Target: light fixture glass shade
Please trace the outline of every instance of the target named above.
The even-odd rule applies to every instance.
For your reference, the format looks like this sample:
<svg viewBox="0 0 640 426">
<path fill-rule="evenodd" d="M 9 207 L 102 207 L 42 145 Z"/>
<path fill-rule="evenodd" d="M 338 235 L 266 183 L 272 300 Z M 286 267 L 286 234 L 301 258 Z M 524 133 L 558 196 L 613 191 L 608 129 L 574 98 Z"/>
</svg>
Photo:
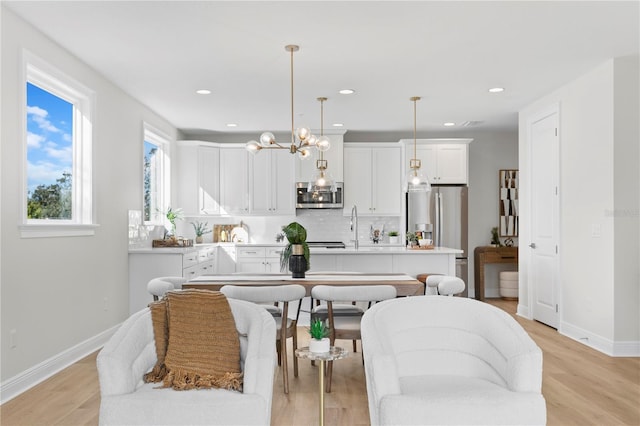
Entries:
<svg viewBox="0 0 640 426">
<path fill-rule="evenodd" d="M 253 140 L 249 141 L 245 144 L 245 146 L 246 150 L 255 155 L 261 148 L 261 147 L 257 141 Z"/>
<path fill-rule="evenodd" d="M 315 135 L 311 134 L 306 140 L 305 142 L 310 146 L 313 147 L 313 146 L 317 146 L 318 140 L 318 139 Z"/>
<path fill-rule="evenodd" d="M 312 133 L 308 127 L 300 127 L 296 129 L 296 135 L 300 141 L 306 141 Z"/>
<path fill-rule="evenodd" d="M 307 191 L 311 192 L 318 191 L 325 191 L 328 189 L 332 192 L 337 192 L 337 187 L 335 181 L 329 172 L 323 170 L 317 169 L 314 173 L 311 182 L 310 180 L 307 187 Z"/>
<path fill-rule="evenodd" d="M 406 186 L 405 190 L 408 192 L 427 192 L 431 191 L 431 186 L 426 177 L 421 173 L 419 169 L 412 170 L 409 171 L 406 177 Z"/>
<path fill-rule="evenodd" d="M 263 147 L 267 147 L 274 143 L 275 143 L 275 137 L 273 133 L 269 132 L 265 132 L 261 134 L 260 139 L 260 143 Z"/>
<path fill-rule="evenodd" d="M 330 139 L 326 136 L 321 136 L 318 140 L 316 144 L 316 148 L 320 151 L 325 152 L 330 149 L 330 145 L 331 145 Z"/>
<path fill-rule="evenodd" d="M 311 157 L 311 153 L 309 149 L 307 148 L 300 148 L 296 150 L 300 158 L 304 160 L 309 158 Z"/>
</svg>

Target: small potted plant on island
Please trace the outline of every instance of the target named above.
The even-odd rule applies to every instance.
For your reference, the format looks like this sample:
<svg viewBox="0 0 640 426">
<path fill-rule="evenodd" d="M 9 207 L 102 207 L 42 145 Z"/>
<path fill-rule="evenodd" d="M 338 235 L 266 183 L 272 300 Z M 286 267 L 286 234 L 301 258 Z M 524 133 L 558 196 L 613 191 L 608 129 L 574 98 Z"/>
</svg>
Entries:
<svg viewBox="0 0 640 426">
<path fill-rule="evenodd" d="M 203 243 L 203 235 L 207 234 L 212 232 L 212 230 L 208 228 L 208 223 L 198 222 L 200 221 L 196 221 L 194 222 L 190 222 L 192 225 L 194 229 L 196 237 L 196 243 L 200 244 Z"/>
<path fill-rule="evenodd" d="M 306 229 L 297 222 L 293 222 L 281 229 L 289 242 L 285 247 L 281 253 L 280 264 L 281 262 L 281 271 L 286 270 L 287 266 L 292 273 L 292 278 L 305 278 L 305 273 L 310 267 L 310 252 L 309 247 L 306 241 Z"/>
<path fill-rule="evenodd" d="M 399 242 L 399 236 L 398 231 L 389 231 L 388 235 L 389 237 L 389 243 L 392 244 L 398 244 Z"/>
<path fill-rule="evenodd" d="M 311 322 L 310 326 L 309 331 L 311 338 L 309 345 L 309 351 L 315 353 L 325 353 L 330 351 L 329 329 L 326 325 L 325 322 L 319 319 L 316 319 Z"/>
<path fill-rule="evenodd" d="M 410 248 L 413 247 L 418 246 L 418 238 L 416 234 L 412 232 L 407 232 L 405 236 L 407 240 L 408 244 Z"/>
</svg>

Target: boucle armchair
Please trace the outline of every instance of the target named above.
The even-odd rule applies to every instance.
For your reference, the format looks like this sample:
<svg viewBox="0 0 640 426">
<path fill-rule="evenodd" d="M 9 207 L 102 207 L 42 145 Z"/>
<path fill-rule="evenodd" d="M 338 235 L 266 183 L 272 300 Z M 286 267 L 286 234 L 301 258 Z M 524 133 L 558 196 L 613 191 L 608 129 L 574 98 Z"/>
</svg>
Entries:
<svg viewBox="0 0 640 426">
<path fill-rule="evenodd" d="M 484 424 L 546 424 L 546 404 L 541 392 L 542 372 L 542 352 L 520 325 L 507 313 L 491 305 L 471 299 L 436 295 L 394 299 L 377 304 L 365 313 L 362 320 L 362 341 L 371 425 Z"/>
<path fill-rule="evenodd" d="M 244 375 L 243 392 L 220 389 L 207 389 L 178 391 L 171 389 L 155 389 L 160 383 L 143 383 L 142 378 L 155 364 L 157 359 L 150 311 L 148 307 L 130 316 L 107 343 L 98 355 L 97 364 L 101 394 L 99 421 L 100 425 L 167 425 L 171 424 L 208 425 L 269 425 L 270 421 L 276 356 L 275 345 L 276 328 L 274 319 L 265 309 L 253 303 L 237 300 L 228 300 L 240 338 L 241 365 Z"/>
</svg>

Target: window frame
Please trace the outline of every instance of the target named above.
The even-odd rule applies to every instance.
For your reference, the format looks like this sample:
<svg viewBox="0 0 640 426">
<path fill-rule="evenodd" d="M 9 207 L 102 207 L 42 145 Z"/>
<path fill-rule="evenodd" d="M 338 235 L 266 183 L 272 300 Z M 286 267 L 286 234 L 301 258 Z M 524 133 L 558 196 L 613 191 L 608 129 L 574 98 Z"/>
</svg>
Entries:
<svg viewBox="0 0 640 426">
<path fill-rule="evenodd" d="M 20 95 L 22 159 L 20 218 L 19 230 L 22 238 L 85 236 L 94 235 L 98 226 L 94 206 L 92 170 L 93 122 L 95 107 L 95 92 L 28 51 L 24 50 L 22 56 L 23 62 Z M 28 190 L 27 101 L 27 82 L 32 84 L 68 102 L 73 105 L 72 178 L 72 219 L 27 219 Z"/>
<path fill-rule="evenodd" d="M 142 155 L 143 162 L 142 175 L 142 217 L 144 225 L 165 225 L 166 220 L 163 213 L 170 206 L 171 194 L 171 172 L 170 153 L 171 137 L 156 127 L 146 122 L 143 122 Z M 158 209 L 161 211 L 150 212 L 151 220 L 145 220 L 144 179 L 144 164 L 145 142 L 151 143 L 158 147 L 159 162 L 160 168 L 160 181 L 161 187 L 159 192 Z"/>
</svg>

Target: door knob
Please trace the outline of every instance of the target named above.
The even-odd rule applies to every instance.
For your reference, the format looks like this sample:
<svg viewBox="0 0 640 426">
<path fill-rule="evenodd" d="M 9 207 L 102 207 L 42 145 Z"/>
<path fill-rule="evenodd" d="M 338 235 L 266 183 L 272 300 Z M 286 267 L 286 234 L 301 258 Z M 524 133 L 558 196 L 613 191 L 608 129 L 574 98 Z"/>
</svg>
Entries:
<svg viewBox="0 0 640 426">
<path fill-rule="evenodd" d="M 536 244 L 535 243 L 531 243 L 530 245 L 529 243 L 529 247 L 533 249 L 537 248 L 536 247 Z"/>
</svg>

